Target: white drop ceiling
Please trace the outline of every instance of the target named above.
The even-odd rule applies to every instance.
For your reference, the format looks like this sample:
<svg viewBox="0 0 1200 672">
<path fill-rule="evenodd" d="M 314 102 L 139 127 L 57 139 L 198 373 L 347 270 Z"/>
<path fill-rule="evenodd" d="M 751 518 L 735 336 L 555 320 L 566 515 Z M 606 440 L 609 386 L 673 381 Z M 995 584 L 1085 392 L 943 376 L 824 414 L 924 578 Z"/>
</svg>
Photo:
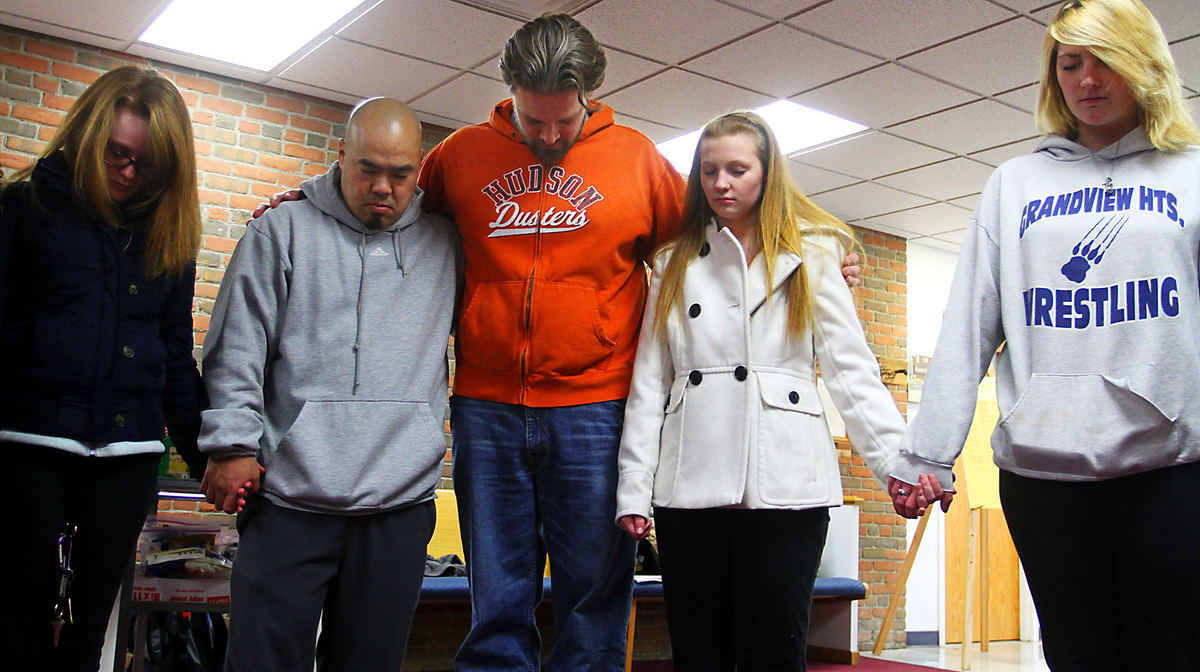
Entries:
<svg viewBox="0 0 1200 672">
<path fill-rule="evenodd" d="M 615 108 L 619 121 L 639 129 L 656 142 L 674 137 L 729 109 L 754 107 L 782 97 L 868 125 L 871 129 L 846 140 L 788 157 L 795 179 L 818 203 L 852 223 L 954 251 L 988 173 L 1003 160 L 1032 150 L 1037 134 L 1033 117 L 1040 46 L 1045 24 L 1062 3 L 1033 0 L 370 0 L 269 73 L 243 69 L 136 43 L 137 36 L 165 6 L 166 0 L 79 1 L 75 0 L 0 0 L 0 23 L 283 89 L 348 103 L 373 95 L 390 95 L 408 101 L 426 121 L 454 128 L 483 120 L 493 104 L 508 94 L 495 67 L 501 48 L 514 29 L 544 11 L 567 11 L 577 16 L 608 49 L 608 78 L 597 97 Z M 1200 114 L 1200 3 L 1195 0 L 1144 0 L 1163 25 L 1194 110 Z M 271 26 L 261 26 L 258 39 L 270 40 Z"/>
</svg>

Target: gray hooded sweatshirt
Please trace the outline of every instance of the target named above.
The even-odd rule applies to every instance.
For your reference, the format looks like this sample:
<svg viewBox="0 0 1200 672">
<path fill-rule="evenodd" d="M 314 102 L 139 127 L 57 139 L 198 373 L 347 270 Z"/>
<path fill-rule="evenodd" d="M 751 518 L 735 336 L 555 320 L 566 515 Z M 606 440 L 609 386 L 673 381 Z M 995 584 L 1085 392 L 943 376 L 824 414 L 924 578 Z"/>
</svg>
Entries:
<svg viewBox="0 0 1200 672">
<path fill-rule="evenodd" d="M 919 473 L 934 472 L 943 485 L 951 482 L 950 469 L 965 440 L 975 411 L 978 385 L 999 346 L 1005 345 L 995 362 L 999 419 L 991 438 L 995 463 L 1002 469 L 1027 477 L 1064 481 L 1100 480 L 1200 460 L 1200 296 L 1197 273 L 1200 253 L 1200 147 L 1173 153 L 1157 151 L 1140 127 L 1098 153 L 1057 135 L 1046 138 L 1032 154 L 1005 162 L 988 180 L 966 235 L 918 413 L 901 444 L 901 456 L 891 475 L 914 484 Z"/>
<path fill-rule="evenodd" d="M 266 470 L 262 485 L 263 495 L 278 505 L 299 510 L 351 514 L 375 513 L 433 498 L 446 448 L 443 429 L 447 394 L 447 342 L 454 310 L 456 273 L 455 235 L 449 220 L 421 211 L 419 189 L 401 218 L 389 228 L 372 231 L 351 214 L 338 190 L 337 164 L 326 173 L 300 185 L 308 199 L 284 204 L 250 223 L 231 258 L 216 301 L 204 351 L 204 377 L 212 408 L 204 413 L 199 449 L 213 455 L 256 455 Z"/>
</svg>

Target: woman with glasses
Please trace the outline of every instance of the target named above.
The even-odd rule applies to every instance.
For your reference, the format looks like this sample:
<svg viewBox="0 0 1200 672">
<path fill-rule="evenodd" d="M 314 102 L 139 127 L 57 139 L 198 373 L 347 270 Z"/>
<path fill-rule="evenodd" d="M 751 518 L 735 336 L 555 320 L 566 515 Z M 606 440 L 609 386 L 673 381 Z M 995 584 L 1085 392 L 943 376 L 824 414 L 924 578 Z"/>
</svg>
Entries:
<svg viewBox="0 0 1200 672">
<path fill-rule="evenodd" d="M 978 384 L 996 353 L 997 398 L 1001 417 L 990 440 L 1000 475 L 1002 506 L 1038 611 L 1047 663 L 1053 670 L 1200 670 L 1200 464 L 1200 277 L 1200 140 L 1161 27 L 1139 0 L 1080 0 L 1063 6 L 1045 36 L 1037 118 L 1048 135 L 1031 155 L 1005 162 L 988 181 L 967 233 L 918 414 L 904 440 L 890 491 L 897 511 L 912 518 L 933 501 L 950 504 L 951 469 L 971 425 Z"/>
<path fill-rule="evenodd" d="M 204 396 L 193 354 L 192 310 L 195 257 L 201 236 L 190 115 L 180 94 L 169 81 L 152 71 L 129 65 L 104 74 L 83 92 L 38 160 L 7 183 L 0 194 L 0 455 L 4 460 L 9 500 L 21 508 L 7 519 L 2 580 L 8 597 L 0 614 L 0 645 L 14 670 L 96 670 L 110 611 L 142 525 L 155 497 L 157 469 L 164 449 L 164 427 L 184 456 L 194 454 Z"/>
</svg>

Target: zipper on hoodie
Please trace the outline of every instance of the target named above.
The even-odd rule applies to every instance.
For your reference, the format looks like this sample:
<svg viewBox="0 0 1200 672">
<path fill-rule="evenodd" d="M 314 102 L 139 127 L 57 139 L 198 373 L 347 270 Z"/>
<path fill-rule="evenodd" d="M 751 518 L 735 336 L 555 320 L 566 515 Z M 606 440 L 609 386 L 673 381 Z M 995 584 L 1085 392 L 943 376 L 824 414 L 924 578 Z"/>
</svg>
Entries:
<svg viewBox="0 0 1200 672">
<path fill-rule="evenodd" d="M 524 329 L 520 368 L 521 372 L 521 387 L 519 403 L 525 405 L 528 388 L 527 380 L 528 366 L 528 356 L 531 349 L 532 305 L 532 299 L 534 283 L 538 261 L 540 257 L 540 250 L 542 215 L 546 204 L 545 185 L 545 179 L 548 172 L 548 166 L 543 161 L 539 197 L 539 203 L 535 233 L 535 244 L 533 258 L 527 284 L 524 311 Z"/>
</svg>

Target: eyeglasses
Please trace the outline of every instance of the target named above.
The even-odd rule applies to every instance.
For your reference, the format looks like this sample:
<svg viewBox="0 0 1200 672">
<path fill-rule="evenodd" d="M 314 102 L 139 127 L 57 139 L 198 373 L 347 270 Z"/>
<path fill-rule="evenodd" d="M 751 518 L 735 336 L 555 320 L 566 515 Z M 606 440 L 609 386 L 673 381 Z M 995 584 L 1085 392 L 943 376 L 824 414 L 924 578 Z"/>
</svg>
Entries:
<svg viewBox="0 0 1200 672">
<path fill-rule="evenodd" d="M 103 161 L 106 165 L 121 170 L 132 165 L 137 176 L 145 178 L 154 174 L 156 168 L 149 159 L 145 157 L 137 159 L 125 152 L 120 148 L 110 143 L 105 146 Z"/>
</svg>

